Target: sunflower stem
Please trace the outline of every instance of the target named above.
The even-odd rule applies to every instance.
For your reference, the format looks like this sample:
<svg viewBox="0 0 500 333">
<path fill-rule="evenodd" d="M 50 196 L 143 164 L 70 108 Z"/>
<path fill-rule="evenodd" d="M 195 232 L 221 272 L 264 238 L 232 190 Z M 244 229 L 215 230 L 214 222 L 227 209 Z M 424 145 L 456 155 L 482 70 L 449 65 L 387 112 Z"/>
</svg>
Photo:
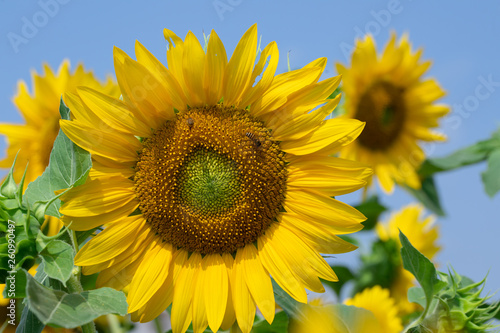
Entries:
<svg viewBox="0 0 500 333">
<path fill-rule="evenodd" d="M 111 314 L 107 314 L 106 317 L 107 317 L 107 321 L 109 325 L 110 332 L 113 333 L 123 333 L 124 331 L 122 328 L 118 319 L 115 315 Z"/>
<path fill-rule="evenodd" d="M 74 266 L 72 273 L 67 283 L 68 291 L 71 293 L 79 293 L 83 292 L 83 288 L 80 281 L 80 267 Z M 93 321 L 81 326 L 82 330 L 82 333 L 97 333 L 94 322 Z M 78 242 L 76 237 L 76 233 L 73 229 L 71 235 L 72 243 L 76 253 L 78 250 Z"/>
<path fill-rule="evenodd" d="M 157 333 L 163 333 L 162 326 L 160 321 L 159 316 L 155 318 L 154 321 L 155 328 Z"/>
</svg>

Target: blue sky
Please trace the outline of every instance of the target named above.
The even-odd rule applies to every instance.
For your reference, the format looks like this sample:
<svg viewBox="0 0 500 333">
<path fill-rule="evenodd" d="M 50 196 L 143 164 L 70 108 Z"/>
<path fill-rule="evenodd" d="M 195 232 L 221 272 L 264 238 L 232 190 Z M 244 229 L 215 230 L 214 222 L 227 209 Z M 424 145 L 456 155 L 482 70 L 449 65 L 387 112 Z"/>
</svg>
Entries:
<svg viewBox="0 0 500 333">
<path fill-rule="evenodd" d="M 349 49 L 356 37 L 365 32 L 373 33 L 380 49 L 387 41 L 390 31 L 408 32 L 414 47 L 424 47 L 424 59 L 433 59 L 433 65 L 427 75 L 436 78 L 448 93 L 442 101 L 454 107 L 453 113 L 442 121 L 441 129 L 449 138 L 448 142 L 427 147 L 431 157 L 443 156 L 457 149 L 487 138 L 500 124 L 500 44 L 498 38 L 500 34 L 500 3 L 495 1 L 441 1 L 437 2 L 402 0 L 360 2 L 320 1 L 209 0 L 205 1 L 104 1 L 52 0 L 28 1 L 0 0 L 0 122 L 23 122 L 11 101 L 18 79 L 26 80 L 31 88 L 30 69 L 40 70 L 44 61 L 57 68 L 64 58 L 69 58 L 74 66 L 81 61 L 101 78 L 113 71 L 112 51 L 114 44 L 132 55 L 136 38 L 161 60 L 165 58 L 166 45 L 162 33 L 163 28 L 169 28 L 183 38 L 190 29 L 200 38 L 215 28 L 230 55 L 241 35 L 253 24 L 257 22 L 263 45 L 276 40 L 280 51 L 279 73 L 287 70 L 287 52 L 292 68 L 300 67 L 319 57 L 327 57 L 329 60 L 324 78 L 336 75 L 334 64 L 338 61 L 346 63 Z M 500 266 L 498 262 L 498 246 L 500 194 L 492 199 L 484 194 L 480 174 L 487 166 L 483 163 L 437 176 L 436 181 L 447 216 L 437 221 L 440 226 L 442 250 L 436 259 L 444 270 L 450 262 L 458 272 L 479 281 L 490 271 L 486 291 L 500 288 Z M 391 197 L 383 196 L 382 202 L 395 210 L 414 200 L 398 189 Z M 352 262 L 356 255 L 339 255 L 339 262 Z M 356 203 L 358 195 L 345 196 L 347 202 Z M 5 142 L 0 139 L 0 157 L 4 156 Z"/>
</svg>

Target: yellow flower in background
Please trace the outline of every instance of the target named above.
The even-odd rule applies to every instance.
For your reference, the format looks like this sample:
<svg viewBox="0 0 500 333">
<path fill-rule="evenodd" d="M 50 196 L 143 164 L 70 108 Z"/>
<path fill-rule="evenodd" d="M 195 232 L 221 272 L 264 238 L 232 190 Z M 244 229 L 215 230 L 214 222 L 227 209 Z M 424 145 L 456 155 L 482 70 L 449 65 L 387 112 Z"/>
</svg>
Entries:
<svg viewBox="0 0 500 333">
<path fill-rule="evenodd" d="M 449 112 L 449 106 L 435 104 L 445 93 L 434 79 L 423 79 L 422 76 L 430 66 L 431 61 L 421 61 L 422 50 L 413 53 L 406 34 L 397 42 L 394 33 L 383 53 L 378 57 L 373 38 L 369 35 L 362 41 L 358 40 L 352 58 L 351 69 L 337 63 L 337 71 L 344 76 L 342 90 L 346 95 L 345 117 L 358 119 L 367 123 L 365 129 L 354 143 L 341 151 L 341 157 L 359 161 L 372 166 L 382 188 L 386 193 L 392 193 L 395 182 L 417 189 L 422 185 L 416 172 L 426 157 L 417 141 L 441 141 L 445 139 L 444 135 L 435 133 L 431 129 L 438 126 L 438 120 Z"/>
<path fill-rule="evenodd" d="M 379 286 L 366 289 L 355 295 L 353 299 L 348 299 L 343 303 L 349 306 L 322 304 L 321 301 L 313 300 L 309 304 L 301 306 L 301 316 L 293 319 L 290 324 L 290 333 L 307 333 L 311 332 L 318 333 L 398 333 L 402 332 L 403 328 L 401 320 L 398 316 L 398 310 L 393 299 L 389 295 L 389 290 L 383 289 Z"/>
<path fill-rule="evenodd" d="M 78 65 L 74 73 L 70 72 L 70 62 L 66 60 L 61 63 L 56 75 L 47 63 L 43 65 L 43 71 L 41 75 L 33 71 L 32 73 L 33 91 L 31 95 L 25 81 L 19 81 L 17 94 L 12 100 L 25 120 L 26 124 L 14 124 L 0 123 L 0 135 L 5 135 L 8 145 L 5 158 L 0 161 L 0 168 L 10 168 L 17 154 L 17 160 L 13 174 L 16 182 L 20 181 L 26 168 L 25 186 L 40 176 L 48 165 L 50 154 L 55 139 L 59 131 L 59 107 L 61 98 L 64 92 L 76 92 L 76 87 L 82 85 L 89 86 L 104 93 L 117 97 L 120 95 L 118 86 L 109 78 L 103 83 L 97 80 L 91 72 L 84 70 L 83 65 Z M 48 235 L 55 235 L 62 225 L 58 219 L 51 217 L 47 217 Z"/>
<path fill-rule="evenodd" d="M 389 290 L 384 289 L 377 285 L 371 288 L 364 289 L 362 292 L 356 294 L 352 299 L 348 299 L 343 303 L 368 310 L 373 313 L 378 322 L 383 333 L 401 333 L 403 328 L 401 319 L 398 316 L 398 309 L 395 303 L 395 300 L 390 297 Z"/>
<path fill-rule="evenodd" d="M 0 161 L 0 168 L 11 168 L 17 153 L 17 161 L 14 171 L 14 178 L 16 182 L 20 182 L 26 166 L 28 166 L 25 183 L 27 185 L 41 175 L 47 166 L 54 141 L 59 131 L 59 107 L 61 98 L 64 92 L 76 92 L 76 87 L 82 85 L 89 86 L 104 93 L 118 97 L 120 93 L 117 85 L 109 77 L 104 84 L 97 80 L 92 73 L 84 70 L 83 65 L 79 64 L 74 73 L 70 72 L 70 61 L 64 60 L 59 68 L 57 74 L 46 64 L 43 65 L 43 73 L 39 74 L 34 71 L 32 73 L 33 91 L 30 95 L 26 82 L 19 80 L 17 93 L 12 100 L 25 120 L 26 124 L 0 124 L 0 134 L 5 135 L 8 145 L 5 158 Z"/>
<path fill-rule="evenodd" d="M 85 245 L 76 256 L 75 263 L 83 267 L 84 275 L 100 272 L 96 284 L 125 290 L 133 321 L 151 321 L 172 304 L 171 317 L 173 332 L 185 332 L 192 321 L 194 332 L 202 332 L 208 325 L 213 331 L 229 328 L 236 320 L 243 333 L 251 330 L 257 305 L 267 321 L 272 322 L 275 314 L 274 296 L 270 276 L 297 301 L 307 303 L 306 288 L 315 292 L 324 292 L 320 278 L 333 281 L 338 278 L 319 253 L 342 253 L 356 248 L 335 235 L 359 231 L 365 217 L 355 209 L 331 197 L 351 192 L 366 185 L 371 170 L 355 162 L 329 156 L 358 137 L 365 124 L 355 119 L 324 119 L 336 106 L 339 99 L 327 99 L 339 83 L 339 76 L 318 82 L 326 64 L 326 58 L 319 59 L 300 69 L 275 76 L 279 55 L 275 41 L 264 47 L 256 63 L 257 29 L 255 24 L 242 37 L 229 61 L 222 43 L 215 32 L 211 32 L 206 53 L 193 33 L 189 32 L 184 41 L 165 28 L 164 34 L 169 44 L 166 67 L 137 41 L 136 46 L 137 62 L 115 47 L 115 70 L 124 100 L 109 97 L 90 88 L 81 88 L 65 97 L 76 120 L 61 122 L 61 127 L 68 137 L 93 155 L 93 166 L 87 182 L 63 195 L 61 211 L 65 223 L 75 230 L 86 230 L 105 224 L 105 229 Z"/>
<path fill-rule="evenodd" d="M 399 235 L 399 229 L 407 237 L 412 245 L 419 251 L 428 258 L 432 260 L 441 247 L 436 244 L 439 237 L 439 232 L 438 227 L 434 225 L 435 217 L 431 215 L 425 218 L 421 217 L 424 208 L 418 204 L 413 204 L 405 207 L 392 215 L 387 223 L 377 223 L 376 230 L 381 240 L 386 241 L 391 238 L 400 244 Z M 398 270 L 391 288 L 391 296 L 396 299 L 400 312 L 405 314 L 413 312 L 418 305 L 414 303 L 410 303 L 407 298 L 407 293 L 409 288 L 415 285 L 415 279 L 411 273 L 407 271 L 401 266 Z"/>
</svg>

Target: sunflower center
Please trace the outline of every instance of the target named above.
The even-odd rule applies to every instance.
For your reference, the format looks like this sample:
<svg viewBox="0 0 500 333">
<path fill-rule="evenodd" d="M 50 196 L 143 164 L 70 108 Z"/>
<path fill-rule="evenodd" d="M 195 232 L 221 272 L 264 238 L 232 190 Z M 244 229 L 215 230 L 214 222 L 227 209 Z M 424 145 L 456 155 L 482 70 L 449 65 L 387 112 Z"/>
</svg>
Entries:
<svg viewBox="0 0 500 333">
<path fill-rule="evenodd" d="M 287 173 L 283 153 L 279 148 L 279 144 L 273 140 L 269 130 L 260 122 L 249 115 L 248 111 L 218 105 L 213 107 L 195 108 L 177 114 L 173 120 L 168 121 L 149 138 L 143 141 L 143 149 L 136 167 L 135 180 L 135 191 L 140 203 L 141 212 L 157 235 L 165 241 L 191 252 L 199 252 L 203 254 L 232 252 L 254 241 L 276 220 L 285 196 Z"/>
<path fill-rule="evenodd" d="M 406 115 L 406 109 L 403 96 L 403 90 L 387 82 L 381 81 L 371 86 L 361 97 L 357 106 L 355 118 L 360 120 L 366 122 L 365 128 L 358 139 L 360 144 L 371 150 L 384 150 L 389 148 L 397 139 L 403 127 Z"/>
<path fill-rule="evenodd" d="M 204 148 L 191 152 L 186 158 L 185 164 L 180 168 L 179 179 L 179 198 L 188 207 L 202 214 L 216 214 L 219 212 L 226 211 L 234 205 L 239 197 L 240 189 L 240 185 L 237 166 L 234 160 Z"/>
</svg>

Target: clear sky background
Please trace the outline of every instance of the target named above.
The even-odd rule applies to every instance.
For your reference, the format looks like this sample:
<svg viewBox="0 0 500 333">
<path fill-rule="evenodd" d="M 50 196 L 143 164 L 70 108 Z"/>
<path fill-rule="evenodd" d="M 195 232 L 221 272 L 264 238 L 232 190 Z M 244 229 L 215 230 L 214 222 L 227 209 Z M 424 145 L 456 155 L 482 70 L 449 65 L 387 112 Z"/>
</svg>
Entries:
<svg viewBox="0 0 500 333">
<path fill-rule="evenodd" d="M 11 101 L 18 79 L 24 79 L 32 87 L 30 69 L 40 70 L 44 61 L 56 69 L 64 58 L 69 58 L 74 66 L 81 61 L 101 78 L 113 71 L 112 51 L 114 44 L 133 56 L 135 39 L 139 41 L 161 60 L 165 62 L 166 43 L 162 33 L 163 28 L 169 28 L 183 38 L 190 29 L 201 39 L 203 30 L 207 35 L 213 28 L 218 33 L 230 55 L 242 35 L 253 23 L 257 23 L 263 46 L 276 40 L 280 51 L 279 73 L 287 70 L 286 52 L 290 52 L 291 68 L 298 68 L 319 57 L 328 57 L 328 63 L 324 78 L 336 75 L 334 62 L 348 62 L 348 52 L 355 38 L 365 32 L 372 32 L 380 49 L 387 42 L 391 30 L 401 33 L 408 32 L 414 47 L 424 47 L 424 59 L 431 59 L 434 63 L 427 75 L 435 77 L 448 94 L 442 101 L 454 107 L 453 113 L 442 121 L 441 131 L 449 137 L 448 141 L 428 147 L 430 157 L 439 157 L 489 137 L 500 125 L 500 19 L 500 1 L 427 1 L 395 0 L 369 1 L 267 1 L 263 0 L 145 1 L 50 0 L 32 1 L 0 0 L 0 122 L 21 123 L 22 119 Z M 485 194 L 479 173 L 486 169 L 486 163 L 481 164 L 438 175 L 436 179 L 446 217 L 437 219 L 441 232 L 440 244 L 443 248 L 436 260 L 444 270 L 450 262 L 457 271 L 479 281 L 489 272 L 486 290 L 496 291 L 500 288 L 499 242 L 500 222 L 500 194 L 492 199 Z M 392 196 L 382 196 L 383 203 L 395 210 L 414 200 L 403 191 L 398 189 Z M 9 41 L 9 32 L 25 38 L 25 43 L 14 45 Z M 353 262 L 358 254 L 338 255 L 338 262 Z M 37 31 L 22 32 L 26 22 L 38 24 Z M 343 200 L 352 203 L 358 202 L 359 195 L 348 195 Z M 5 141 L 0 139 L 0 157 L 4 157 Z M 483 80 L 494 82 L 486 88 Z M 49 15 L 43 14 L 44 8 L 50 11 Z M 55 2 L 58 7 L 46 5 Z"/>
</svg>

